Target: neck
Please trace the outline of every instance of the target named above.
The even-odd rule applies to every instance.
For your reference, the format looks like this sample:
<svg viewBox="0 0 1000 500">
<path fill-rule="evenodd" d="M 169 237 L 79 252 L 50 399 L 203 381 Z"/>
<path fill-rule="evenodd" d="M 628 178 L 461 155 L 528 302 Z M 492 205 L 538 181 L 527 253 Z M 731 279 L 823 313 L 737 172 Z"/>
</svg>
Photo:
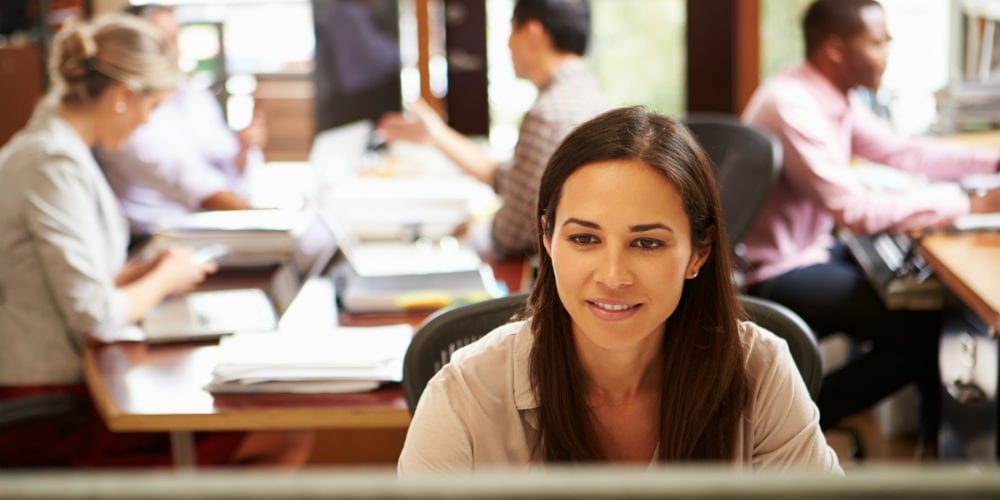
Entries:
<svg viewBox="0 0 1000 500">
<path fill-rule="evenodd" d="M 89 147 L 93 147 L 96 143 L 97 133 L 96 113 L 84 109 L 85 105 L 78 105 L 60 104 L 56 111 L 59 117 L 69 124 Z"/>
<path fill-rule="evenodd" d="M 541 89 L 548 85 L 556 71 L 564 64 L 570 61 L 579 59 L 579 56 L 573 53 L 554 52 L 546 56 L 540 58 L 538 62 L 538 68 L 529 79 L 533 83 L 536 88 Z"/>
<path fill-rule="evenodd" d="M 642 397 L 659 394 L 662 383 L 662 371 L 663 357 L 660 350 L 662 343 L 655 346 L 644 346 L 631 352 L 615 353 L 605 352 L 589 355 L 578 349 L 581 364 L 587 379 L 587 399 L 594 405 L 604 406 L 625 404 Z"/>
<path fill-rule="evenodd" d="M 820 59 L 809 59 L 810 64 L 826 78 L 834 87 L 838 89 L 840 93 L 846 97 L 853 86 L 847 79 L 842 76 L 840 71 L 837 70 L 837 66 L 831 62 Z"/>
</svg>

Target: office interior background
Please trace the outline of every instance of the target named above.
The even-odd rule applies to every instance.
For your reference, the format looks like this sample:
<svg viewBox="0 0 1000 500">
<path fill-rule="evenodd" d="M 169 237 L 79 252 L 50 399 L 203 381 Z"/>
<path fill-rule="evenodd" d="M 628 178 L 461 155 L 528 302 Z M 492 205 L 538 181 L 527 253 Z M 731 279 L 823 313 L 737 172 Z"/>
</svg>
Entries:
<svg viewBox="0 0 1000 500">
<path fill-rule="evenodd" d="M 588 58 L 606 92 L 618 104 L 642 104 L 672 115 L 704 111 L 738 113 L 758 84 L 801 58 L 803 45 L 799 23 L 806 0 L 596 0 L 593 4 L 593 36 Z M 207 85 L 213 85 L 225 105 L 230 123 L 237 128 L 249 121 L 254 103 L 269 116 L 271 137 L 266 154 L 270 160 L 305 160 L 317 125 L 326 129 L 327 123 L 315 113 L 324 97 L 316 92 L 331 68 L 315 57 L 326 41 L 316 39 L 313 11 L 338 2 L 319 0 L 166 0 L 158 3 L 175 5 L 184 29 L 182 36 L 182 63 Z M 527 82 L 515 78 L 506 47 L 512 0 L 386 0 L 366 4 L 391 14 L 399 52 L 398 103 L 410 102 L 422 95 L 443 110 L 462 109 L 463 113 L 448 113 L 454 127 L 469 134 L 487 137 L 498 157 L 509 155 L 515 142 L 519 120 L 534 99 L 535 89 Z M 941 122 L 936 92 L 951 84 L 992 79 L 992 71 L 977 70 L 986 41 L 970 38 L 968 26 L 980 31 L 980 21 L 967 15 L 969 2 L 957 0 L 885 0 L 893 51 L 877 100 L 896 129 L 907 134 L 953 129 L 955 124 Z M 6 90 L 0 98 L 8 111 L 0 120 L 0 144 L 26 121 L 32 103 L 45 87 L 43 55 L 48 37 L 66 20 L 124 8 L 128 0 L 8 0 L 0 12 L 0 54 Z"/>
<path fill-rule="evenodd" d="M 809 0 L 592 0 L 594 32 L 587 58 L 606 92 L 618 105 L 641 104 L 674 116 L 700 112 L 739 113 L 757 85 L 802 58 L 800 17 Z M 306 161 L 316 132 L 359 118 L 376 118 L 383 108 L 354 109 L 335 116 L 326 115 L 329 80 L 345 76 L 320 55 L 336 49 L 337 40 L 320 38 L 316 13 L 348 0 L 163 0 L 155 3 L 175 5 L 178 18 L 185 26 L 181 38 L 182 64 L 199 82 L 214 89 L 234 129 L 248 124 L 255 108 L 268 116 L 269 140 L 264 156 L 271 161 Z M 398 47 L 398 62 L 385 95 L 357 102 L 401 107 L 421 96 L 447 115 L 453 127 L 487 141 L 497 158 L 511 155 L 516 140 L 518 123 L 535 98 L 535 87 L 515 78 L 506 47 L 513 0 L 376 0 L 359 2 L 379 12 L 377 31 Z M 995 128 L 996 122 L 965 112 L 960 96 L 970 87 L 1000 100 L 1000 84 L 995 70 L 1000 64 L 1000 38 L 984 37 L 991 20 L 974 7 L 984 2 L 955 0 L 883 0 L 893 41 L 889 66 L 874 102 L 896 130 L 907 134 L 940 133 Z M 45 55 L 51 34 L 65 21 L 123 9 L 128 0 L 1 0 L 0 15 L 0 146 L 28 120 L 34 102 L 46 89 Z"/>
</svg>

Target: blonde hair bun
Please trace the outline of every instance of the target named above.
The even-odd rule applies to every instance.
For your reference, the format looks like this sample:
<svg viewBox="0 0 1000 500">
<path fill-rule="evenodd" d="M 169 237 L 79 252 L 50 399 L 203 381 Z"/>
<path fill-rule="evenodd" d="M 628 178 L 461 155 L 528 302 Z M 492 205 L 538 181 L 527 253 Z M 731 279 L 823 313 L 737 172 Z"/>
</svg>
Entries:
<svg viewBox="0 0 1000 500">
<path fill-rule="evenodd" d="M 101 15 L 88 23 L 74 23 L 66 26 L 55 36 L 50 62 L 50 73 L 61 90 L 61 100 L 65 103 L 87 103 L 99 97 L 107 87 L 116 82 L 120 83 L 137 92 L 172 89 L 178 84 L 182 76 L 177 65 L 177 58 L 156 27 L 136 16 L 120 13 Z"/>
</svg>

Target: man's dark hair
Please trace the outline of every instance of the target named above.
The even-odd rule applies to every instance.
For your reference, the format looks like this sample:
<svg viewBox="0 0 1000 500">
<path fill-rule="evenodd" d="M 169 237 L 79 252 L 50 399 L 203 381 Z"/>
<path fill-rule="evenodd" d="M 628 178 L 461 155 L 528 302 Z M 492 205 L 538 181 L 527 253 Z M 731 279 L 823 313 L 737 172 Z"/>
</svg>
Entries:
<svg viewBox="0 0 1000 500">
<path fill-rule="evenodd" d="M 568 52 L 583 55 L 587 48 L 589 40 L 590 22 L 590 8 L 588 0 L 518 0 L 515 5 L 513 13 L 513 21 L 519 25 L 531 19 L 539 21 L 551 37 L 555 48 L 563 52 Z"/>
<path fill-rule="evenodd" d="M 861 33 L 866 29 L 861 16 L 861 9 L 870 6 L 882 7 L 877 0 L 818 0 L 809 6 L 803 19 L 803 29 L 807 57 L 811 55 L 826 40 L 832 36 L 847 38 Z"/>
</svg>

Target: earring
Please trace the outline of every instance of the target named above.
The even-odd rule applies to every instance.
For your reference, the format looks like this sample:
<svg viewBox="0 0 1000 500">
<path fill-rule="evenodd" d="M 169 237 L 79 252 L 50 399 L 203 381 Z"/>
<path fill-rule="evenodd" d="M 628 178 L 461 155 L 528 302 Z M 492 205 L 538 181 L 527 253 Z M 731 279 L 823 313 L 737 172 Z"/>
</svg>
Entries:
<svg viewBox="0 0 1000 500">
<path fill-rule="evenodd" d="M 694 273 L 690 275 L 689 279 L 693 279 L 697 277 L 699 273 L 697 270 L 693 272 Z"/>
<path fill-rule="evenodd" d="M 118 100 L 120 101 L 116 101 L 114 108 L 115 112 L 120 114 L 124 113 L 127 109 L 127 105 L 124 101 Z"/>
</svg>

